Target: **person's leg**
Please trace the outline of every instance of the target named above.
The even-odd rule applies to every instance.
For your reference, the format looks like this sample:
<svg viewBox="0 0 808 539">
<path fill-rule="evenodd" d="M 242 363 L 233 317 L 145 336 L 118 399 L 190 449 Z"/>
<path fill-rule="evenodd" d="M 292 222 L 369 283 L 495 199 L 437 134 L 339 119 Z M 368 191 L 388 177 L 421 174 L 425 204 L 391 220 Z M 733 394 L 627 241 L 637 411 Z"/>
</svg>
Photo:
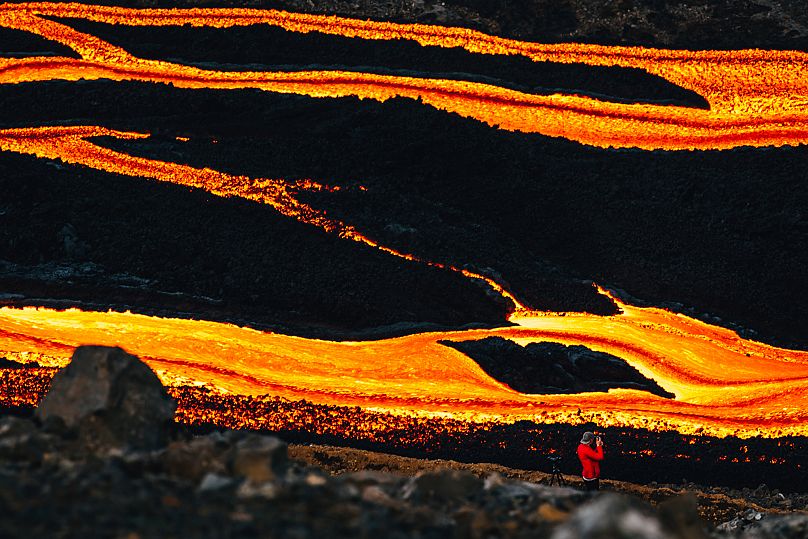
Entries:
<svg viewBox="0 0 808 539">
<path fill-rule="evenodd" d="M 583 482 L 584 491 L 592 491 L 597 490 L 597 480 L 588 480 L 584 479 Z"/>
<path fill-rule="evenodd" d="M 590 482 L 594 485 L 592 485 L 592 490 L 595 491 L 599 491 L 599 478 L 598 478 Z"/>
</svg>

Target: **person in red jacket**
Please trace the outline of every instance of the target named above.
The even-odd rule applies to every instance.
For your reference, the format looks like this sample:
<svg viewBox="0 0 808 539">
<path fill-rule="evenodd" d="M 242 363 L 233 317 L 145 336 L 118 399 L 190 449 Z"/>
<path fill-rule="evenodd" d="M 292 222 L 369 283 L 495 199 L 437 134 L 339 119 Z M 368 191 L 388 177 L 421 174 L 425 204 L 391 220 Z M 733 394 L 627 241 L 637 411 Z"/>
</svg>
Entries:
<svg viewBox="0 0 808 539">
<path fill-rule="evenodd" d="M 600 436 L 596 436 L 591 432 L 586 431 L 583 435 L 577 450 L 578 457 L 582 465 L 582 476 L 585 491 L 599 491 L 600 463 L 604 458 L 603 444 Z"/>
</svg>

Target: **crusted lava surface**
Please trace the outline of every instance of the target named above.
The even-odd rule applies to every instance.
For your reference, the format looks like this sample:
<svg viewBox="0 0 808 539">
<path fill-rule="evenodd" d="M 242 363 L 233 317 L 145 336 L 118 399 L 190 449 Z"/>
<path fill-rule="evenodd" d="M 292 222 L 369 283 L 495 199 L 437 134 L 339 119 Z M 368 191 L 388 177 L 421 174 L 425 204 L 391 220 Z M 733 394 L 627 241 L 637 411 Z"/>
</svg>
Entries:
<svg viewBox="0 0 808 539">
<path fill-rule="evenodd" d="M 403 416 L 348 407 L 322 405 L 269 397 L 254 398 L 222 393 L 199 387 L 172 387 L 168 391 L 178 402 L 176 422 L 193 432 L 204 433 L 223 428 L 252 430 L 277 434 L 289 442 L 327 444 L 390 453 L 408 457 L 496 463 L 519 469 L 549 472 L 552 467 L 549 457 L 560 457 L 559 467 L 574 484 L 580 467 L 574 451 L 584 430 L 593 430 L 604 438 L 608 460 L 604 464 L 604 478 L 647 484 L 652 482 L 680 484 L 694 482 L 702 485 L 742 488 L 755 487 L 762 484 L 788 492 L 804 492 L 803 477 L 808 441 L 805 437 L 739 439 L 735 437 L 686 436 L 675 432 L 657 432 L 644 429 L 602 428 L 590 423 L 570 425 L 523 421 L 512 424 Z M 46 392 L 56 368 L 10 368 L 0 368 L 0 406 L 6 412 L 28 417 Z"/>
</svg>

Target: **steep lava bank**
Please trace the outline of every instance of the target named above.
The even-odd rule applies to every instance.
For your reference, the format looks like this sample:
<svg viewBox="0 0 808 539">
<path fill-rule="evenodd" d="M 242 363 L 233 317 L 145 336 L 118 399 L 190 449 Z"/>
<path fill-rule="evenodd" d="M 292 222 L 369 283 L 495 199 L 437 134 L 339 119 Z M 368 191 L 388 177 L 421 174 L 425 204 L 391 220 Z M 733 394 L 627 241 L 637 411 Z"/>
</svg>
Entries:
<svg viewBox="0 0 808 539">
<path fill-rule="evenodd" d="M 738 439 L 734 437 L 685 436 L 638 429 L 604 428 L 589 423 L 576 426 L 522 421 L 514 424 L 459 421 L 440 417 L 425 418 L 394 415 L 353 407 L 331 406 L 273 398 L 255 398 L 222 394 L 188 386 L 169 388 L 170 393 L 178 400 L 177 421 L 200 432 L 221 428 L 249 429 L 278 434 L 290 442 L 322 443 L 367 449 L 421 458 L 500 463 L 515 468 L 549 472 L 552 465 L 548 456 L 561 456 L 560 469 L 575 484 L 579 466 L 573 452 L 583 429 L 596 429 L 606 439 L 608 460 L 604 465 L 604 478 L 644 483 L 656 482 L 682 483 L 690 481 L 709 486 L 754 487 L 762 483 L 789 492 L 802 492 L 805 458 L 808 453 L 808 439 L 804 437 Z M 7 412 L 28 415 L 47 390 L 54 368 L 0 368 L 0 407 Z"/>
</svg>

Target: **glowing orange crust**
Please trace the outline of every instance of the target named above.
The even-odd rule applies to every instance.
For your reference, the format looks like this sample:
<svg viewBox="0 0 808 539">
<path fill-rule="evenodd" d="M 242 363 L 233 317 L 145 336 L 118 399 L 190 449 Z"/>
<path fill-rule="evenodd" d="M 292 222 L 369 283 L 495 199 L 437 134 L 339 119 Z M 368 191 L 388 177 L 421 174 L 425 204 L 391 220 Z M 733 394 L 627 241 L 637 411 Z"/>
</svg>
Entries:
<svg viewBox="0 0 808 539">
<path fill-rule="evenodd" d="M 32 352 L 65 361 L 76 345 L 87 342 L 120 346 L 146 359 L 168 384 L 200 380 L 231 392 L 248 395 L 272 395 L 322 404 L 355 405 L 368 409 L 427 416 L 438 414 L 462 419 L 508 421 L 521 419 L 572 423 L 593 420 L 602 425 L 628 426 L 724 436 L 779 436 L 806 433 L 808 385 L 808 355 L 742 340 L 728 330 L 722 330 L 660 310 L 623 306 L 625 313 L 611 317 L 549 313 L 527 319 L 512 320 L 525 326 L 487 330 L 430 333 L 377 341 L 339 343 L 267 333 L 215 322 L 158 318 L 128 313 L 94 313 L 72 309 L 62 312 L 46 309 L 0 309 L 0 351 L 11 357 Z M 496 335 L 524 342 L 543 340 L 586 345 L 593 349 L 618 355 L 677 395 L 675 401 L 632 390 L 613 390 L 606 394 L 556 395 L 524 395 L 509 389 L 486 375 L 473 360 L 450 348 L 437 344 L 441 339 L 466 340 Z"/>
<path fill-rule="evenodd" d="M 347 224 L 331 219 L 296 198 L 303 189 L 329 189 L 314 182 L 251 178 L 133 156 L 103 148 L 86 139 L 99 135 L 131 140 L 148 136 L 91 126 L 0 129 L 0 149 L 118 173 L 204 189 L 219 196 L 238 196 L 269 205 L 284 215 L 394 255 L 481 279 L 514 304 L 510 328 L 432 333 L 368 342 L 336 343 L 261 332 L 213 322 L 159 318 L 133 314 L 0 308 L 0 352 L 11 357 L 63 363 L 78 343 L 117 344 L 147 359 L 168 384 L 196 382 L 247 395 L 268 394 L 326 404 L 354 405 L 402 414 L 445 415 L 463 419 L 509 421 L 521 419 L 575 423 L 592 419 L 601 424 L 677 430 L 684 433 L 772 437 L 808 433 L 805 403 L 808 396 L 808 352 L 785 350 L 742 339 L 732 332 L 656 308 L 638 308 L 618 303 L 623 313 L 608 317 L 530 311 L 494 280 L 468 271 L 428 261 L 382 246 Z M 191 10 L 135 10 L 113 7 L 37 3 L 0 5 L 0 25 L 29 31 L 72 47 L 83 59 L 53 58 L 0 59 L 0 83 L 104 78 L 164 82 L 187 88 L 254 88 L 324 97 L 355 95 L 381 100 L 400 95 L 510 129 L 539 132 L 595 145 L 669 149 L 722 148 L 804 143 L 808 137 L 806 54 L 772 51 L 694 52 L 574 45 L 542 45 L 502 39 L 463 29 L 372 22 L 270 11 L 201 9 Z M 315 31 L 368 39 L 413 39 L 424 45 L 457 46 L 485 54 L 522 54 L 535 60 L 640 67 L 700 93 L 710 101 L 711 111 L 673 107 L 615 104 L 573 95 L 532 96 L 484 84 L 342 72 L 263 73 L 225 73 L 136 58 L 120 48 L 41 16 L 78 17 L 117 24 L 226 26 L 270 23 L 295 31 Z M 677 396 L 670 400 L 631 390 L 569 396 L 523 395 L 488 377 L 473 360 L 437 341 L 478 339 L 498 335 L 522 343 L 542 340 L 585 345 L 623 358 Z"/>
<path fill-rule="evenodd" d="M 493 280 L 463 270 L 465 276 L 483 279 L 516 305 L 510 321 L 518 326 L 489 330 L 430 333 L 371 342 L 338 343 L 265 333 L 214 322 L 166 319 L 126 313 L 106 313 L 0 308 L 0 350 L 7 355 L 24 358 L 33 352 L 39 361 L 67 359 L 74 346 L 84 343 L 119 345 L 147 359 L 168 383 L 204 382 L 232 392 L 249 395 L 269 394 L 324 404 L 354 405 L 405 414 L 444 414 L 465 419 L 506 421 L 524 419 L 577 423 L 589 419 L 604 424 L 737 436 L 807 434 L 805 403 L 808 392 L 808 352 L 784 350 L 739 338 L 736 333 L 660 309 L 631 307 L 616 300 L 623 314 L 610 317 L 582 314 L 530 312 Z M 93 127 L 47 127 L 0 130 L 0 149 L 89 166 L 96 169 L 202 188 L 220 196 L 238 196 L 269 204 L 283 214 L 416 262 L 418 258 L 381 246 L 345 224 L 325 218 L 319 211 L 295 200 L 296 190 L 324 188 L 308 180 L 288 185 L 278 180 L 259 180 L 128 155 L 97 146 L 85 138 L 104 135 L 133 140 L 144 135 Z M 673 401 L 636 391 L 619 390 L 604 394 L 564 396 L 533 396 L 520 394 L 490 378 L 471 359 L 437 341 L 477 339 L 496 335 L 524 343 L 544 340 L 585 346 L 623 358 L 677 396 Z M 462 270 L 434 264 L 452 271 Z"/>
</svg>

